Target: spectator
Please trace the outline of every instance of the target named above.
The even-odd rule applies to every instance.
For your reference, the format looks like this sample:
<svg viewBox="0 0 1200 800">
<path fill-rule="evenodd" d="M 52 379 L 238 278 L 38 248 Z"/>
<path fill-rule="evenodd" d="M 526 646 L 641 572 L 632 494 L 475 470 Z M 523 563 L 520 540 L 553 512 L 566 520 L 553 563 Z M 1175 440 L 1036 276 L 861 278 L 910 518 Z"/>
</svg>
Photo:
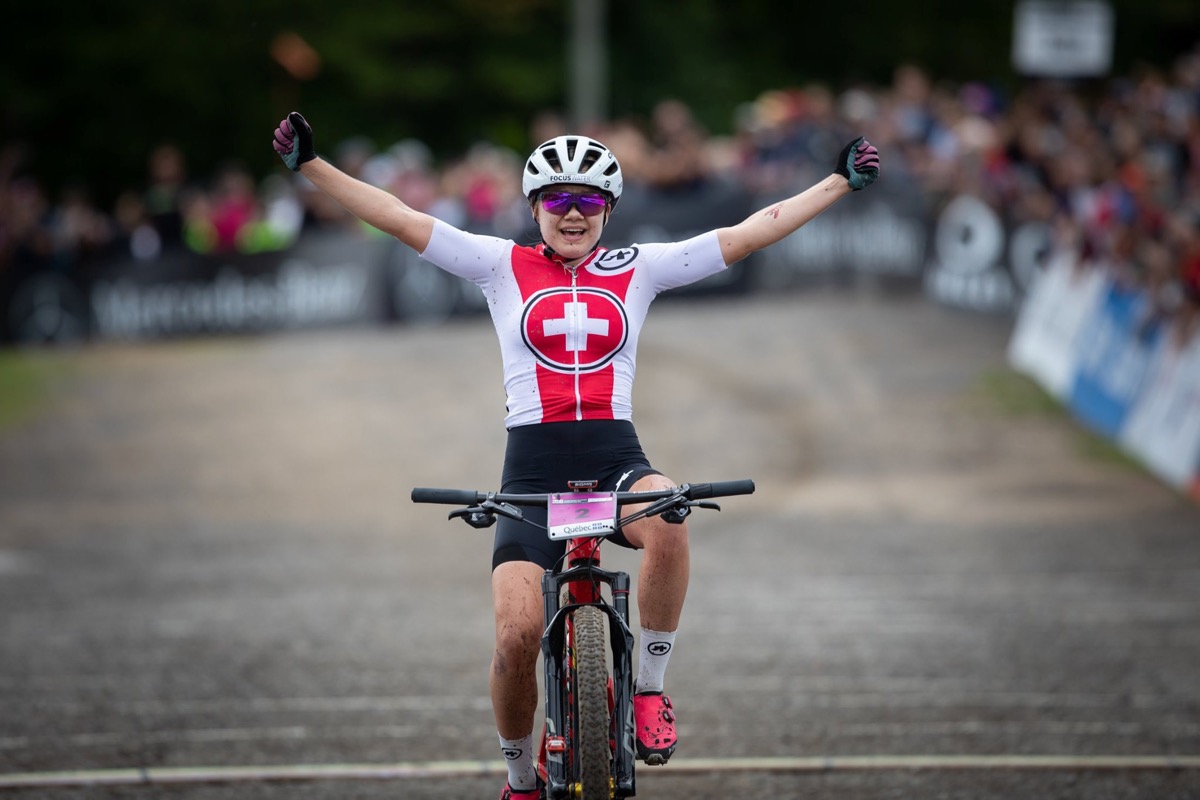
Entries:
<svg viewBox="0 0 1200 800">
<path fill-rule="evenodd" d="M 158 258 L 162 250 L 162 246 L 160 234 L 151 221 L 142 197 L 134 191 L 126 190 L 119 195 L 114 205 L 114 221 L 116 229 L 113 244 L 113 252 L 118 257 L 129 256 L 139 262 L 151 262 Z"/>
<path fill-rule="evenodd" d="M 6 265 L 5 271 L 22 272 L 49 265 L 54 254 L 54 240 L 46 221 L 51 207 L 41 183 L 32 177 L 22 175 L 13 178 L 4 185 L 0 205 L 0 252 Z"/>
<path fill-rule="evenodd" d="M 185 157 L 180 147 L 171 143 L 163 143 L 154 148 L 148 158 L 148 183 L 144 196 L 144 204 L 151 223 L 158 233 L 162 249 L 169 249 L 183 244 L 184 222 L 182 205 L 188 179 Z"/>
<path fill-rule="evenodd" d="M 252 225 L 260 219 L 259 203 L 252 177 L 240 165 L 228 164 L 219 171 L 211 197 L 210 218 L 213 235 L 213 251 L 219 253 L 227 253 L 244 248 L 243 238 L 251 232 Z"/>
<path fill-rule="evenodd" d="M 107 250 L 115 235 L 110 219 L 94 205 L 87 189 L 79 184 L 72 184 L 65 189 L 58 203 L 47 214 L 46 225 L 52 248 L 52 262 L 56 270 L 65 273 L 72 272 L 80 263 L 91 259 Z"/>
<path fill-rule="evenodd" d="M 705 154 L 706 134 L 688 106 L 676 99 L 665 99 L 653 108 L 650 156 L 643 167 L 648 185 L 661 192 L 673 193 L 694 191 L 702 186 L 708 176 Z"/>
<path fill-rule="evenodd" d="M 674 97 L 657 103 L 646 125 L 633 118 L 615 119 L 595 131 L 620 157 L 632 204 L 639 189 L 684 193 L 713 181 L 740 181 L 751 194 L 781 193 L 810 181 L 831 155 L 830 148 L 852 130 L 868 130 L 889 161 L 888 180 L 917 182 L 933 197 L 966 191 L 985 199 L 1008 221 L 1044 221 L 1055 229 L 1059 246 L 1076 248 L 1081 265 L 1107 269 L 1154 294 L 1160 319 L 1192 320 L 1185 327 L 1195 331 L 1200 280 L 1200 50 L 1183 54 L 1170 71 L 1144 69 L 1086 94 L 1062 81 L 1030 81 L 1008 98 L 976 81 L 957 85 L 933 79 L 919 64 L 900 63 L 885 87 L 854 86 L 838 95 L 822 83 L 771 89 L 738 107 L 732 138 L 710 137 L 688 106 Z M 362 225 L 299 177 L 274 175 L 257 187 L 244 168 L 221 168 L 208 192 L 190 182 L 183 151 L 166 141 L 148 154 L 146 186 L 119 193 L 110 218 L 77 185 L 52 198 L 24 168 L 28 153 L 11 142 L 0 149 L 0 273 L 47 268 L 74 269 L 83 260 L 116 251 L 147 263 L 180 241 L 200 253 L 262 250 L 286 246 L 307 226 L 363 231 Z M 512 153 L 484 143 L 438 169 L 427 146 L 409 139 L 381 152 L 364 137 L 350 137 L 334 148 L 337 165 L 452 224 L 512 236 L 527 223 L 510 181 Z M 549 109 L 530 119 L 530 137 L 540 143 L 566 130 L 562 114 Z"/>
</svg>

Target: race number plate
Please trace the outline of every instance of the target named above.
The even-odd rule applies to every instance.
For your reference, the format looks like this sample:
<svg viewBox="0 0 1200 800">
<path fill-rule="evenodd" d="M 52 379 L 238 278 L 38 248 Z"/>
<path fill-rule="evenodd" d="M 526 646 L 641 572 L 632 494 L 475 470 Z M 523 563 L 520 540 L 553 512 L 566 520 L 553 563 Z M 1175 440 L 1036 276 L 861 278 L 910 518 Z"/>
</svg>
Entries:
<svg viewBox="0 0 1200 800">
<path fill-rule="evenodd" d="M 591 536 L 604 536 L 614 532 L 617 518 L 616 494 L 609 492 L 595 493 L 573 492 L 550 495 L 548 505 L 548 530 L 550 539 L 559 540 Z"/>
</svg>

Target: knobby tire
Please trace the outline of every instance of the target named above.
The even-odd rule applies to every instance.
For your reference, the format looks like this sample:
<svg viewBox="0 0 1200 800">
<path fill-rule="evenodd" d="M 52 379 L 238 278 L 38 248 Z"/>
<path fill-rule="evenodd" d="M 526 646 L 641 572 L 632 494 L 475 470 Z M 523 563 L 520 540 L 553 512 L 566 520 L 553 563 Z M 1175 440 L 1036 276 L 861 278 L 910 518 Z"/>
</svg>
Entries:
<svg viewBox="0 0 1200 800">
<path fill-rule="evenodd" d="M 608 693 L 607 622 L 606 615 L 598 608 L 585 606 L 573 611 L 574 657 L 575 661 L 574 680 L 576 762 L 578 766 L 578 779 L 582 787 L 581 800 L 611 800 L 611 781 L 610 714 Z"/>
</svg>

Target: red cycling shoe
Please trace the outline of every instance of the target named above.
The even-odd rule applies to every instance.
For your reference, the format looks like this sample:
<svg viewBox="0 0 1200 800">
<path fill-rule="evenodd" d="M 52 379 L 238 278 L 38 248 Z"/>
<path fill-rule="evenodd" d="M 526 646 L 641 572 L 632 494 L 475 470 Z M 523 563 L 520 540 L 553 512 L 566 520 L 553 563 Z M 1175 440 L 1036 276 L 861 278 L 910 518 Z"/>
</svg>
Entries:
<svg viewBox="0 0 1200 800">
<path fill-rule="evenodd" d="M 637 756 L 648 765 L 654 766 L 666 764 L 677 746 L 675 719 L 670 698 L 660 692 L 637 693 L 634 698 L 634 711 L 637 733 L 636 742 Z"/>
<path fill-rule="evenodd" d="M 538 785 L 535 789 L 522 791 L 515 790 L 506 782 L 498 800 L 544 800 L 544 787 L 540 779 Z"/>
</svg>

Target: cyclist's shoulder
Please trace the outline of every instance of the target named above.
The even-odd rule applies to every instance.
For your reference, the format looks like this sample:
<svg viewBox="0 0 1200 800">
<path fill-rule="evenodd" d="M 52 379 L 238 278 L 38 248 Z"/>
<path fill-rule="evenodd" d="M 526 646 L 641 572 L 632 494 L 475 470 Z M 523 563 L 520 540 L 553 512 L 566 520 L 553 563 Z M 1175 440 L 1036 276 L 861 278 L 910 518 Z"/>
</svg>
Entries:
<svg viewBox="0 0 1200 800">
<path fill-rule="evenodd" d="M 717 230 L 710 230 L 670 241 L 633 242 L 628 244 L 611 246 L 601 255 L 600 261 L 607 263 L 617 262 L 643 265 L 647 265 L 657 261 L 674 260 L 681 254 L 692 252 L 699 254 L 710 253 L 718 245 Z"/>
<path fill-rule="evenodd" d="M 434 226 L 435 232 L 445 236 L 463 240 L 468 240 L 490 245 L 504 245 L 510 247 L 517 245 L 512 238 L 500 235 L 490 230 L 473 229 L 467 225 L 441 219 L 435 217 Z"/>
<path fill-rule="evenodd" d="M 657 254 L 675 252 L 682 248 L 690 248 L 718 237 L 718 229 L 695 231 L 667 240 L 630 243 L 627 247 L 636 248 L 647 253 Z"/>
<path fill-rule="evenodd" d="M 465 255 L 485 253 L 502 253 L 510 251 L 517 246 L 513 240 L 487 232 L 472 231 L 441 219 L 435 218 L 429 244 L 422 256 L 461 257 Z"/>
</svg>

